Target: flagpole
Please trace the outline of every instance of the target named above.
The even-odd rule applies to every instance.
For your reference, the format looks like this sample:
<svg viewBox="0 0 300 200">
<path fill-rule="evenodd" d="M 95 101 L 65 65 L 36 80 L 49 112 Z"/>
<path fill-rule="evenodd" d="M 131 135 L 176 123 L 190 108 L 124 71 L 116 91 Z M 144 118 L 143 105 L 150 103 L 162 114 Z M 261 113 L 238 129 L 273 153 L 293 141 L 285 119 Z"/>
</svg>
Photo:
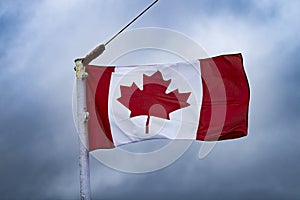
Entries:
<svg viewBox="0 0 300 200">
<path fill-rule="evenodd" d="M 79 156 L 80 178 L 80 194 L 81 200 L 91 200 L 90 181 L 89 161 L 88 140 L 88 130 L 87 123 L 89 116 L 87 111 L 86 98 L 86 78 L 88 74 L 85 72 L 85 68 L 82 62 L 82 59 L 75 60 L 76 65 L 75 67 L 76 71 L 76 75 L 77 109 L 77 127 L 80 138 L 79 141 Z"/>
<path fill-rule="evenodd" d="M 85 67 L 92 61 L 104 52 L 106 46 L 141 16 L 155 4 L 160 0 L 156 0 L 151 4 L 138 15 L 117 33 L 110 39 L 104 44 L 100 44 L 87 55 L 83 58 L 76 59 L 75 61 L 76 65 L 74 69 L 75 69 L 76 73 L 77 111 L 77 127 L 80 138 L 79 143 L 79 148 L 80 150 L 79 155 L 80 177 L 80 194 L 81 200 L 91 200 L 90 177 L 89 165 L 88 134 L 88 129 L 87 122 L 89 118 L 89 113 L 87 112 L 86 97 L 86 79 L 88 75 L 86 71 L 85 72 Z"/>
</svg>

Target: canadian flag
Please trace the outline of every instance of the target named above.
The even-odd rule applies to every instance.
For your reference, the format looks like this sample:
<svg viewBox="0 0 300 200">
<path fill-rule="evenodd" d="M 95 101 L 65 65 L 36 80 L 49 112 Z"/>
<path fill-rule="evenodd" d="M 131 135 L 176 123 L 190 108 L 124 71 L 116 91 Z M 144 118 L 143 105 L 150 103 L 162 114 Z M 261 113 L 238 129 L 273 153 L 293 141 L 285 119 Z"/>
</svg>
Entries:
<svg viewBox="0 0 300 200">
<path fill-rule="evenodd" d="M 247 135 L 248 111 L 250 92 L 241 54 L 234 54 L 173 64 L 168 64 L 125 66 L 85 66 L 88 76 L 86 82 L 86 93 L 87 109 L 90 115 L 88 123 L 88 132 L 89 150 L 112 148 L 131 143 L 152 139 L 184 139 L 212 141 L 239 138 Z"/>
</svg>

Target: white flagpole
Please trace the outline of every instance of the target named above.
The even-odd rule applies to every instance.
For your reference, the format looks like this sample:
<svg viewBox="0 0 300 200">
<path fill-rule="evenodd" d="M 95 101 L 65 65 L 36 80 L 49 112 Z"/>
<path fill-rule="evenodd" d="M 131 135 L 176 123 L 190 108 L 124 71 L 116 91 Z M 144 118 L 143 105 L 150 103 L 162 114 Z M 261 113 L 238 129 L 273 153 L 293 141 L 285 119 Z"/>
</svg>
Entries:
<svg viewBox="0 0 300 200">
<path fill-rule="evenodd" d="M 116 34 L 107 42 L 99 45 L 94 49 L 84 58 L 77 59 L 75 60 L 76 66 L 75 65 L 76 75 L 76 81 L 77 103 L 77 127 L 80 138 L 79 144 L 80 146 L 79 162 L 80 170 L 80 194 L 81 200 L 91 200 L 90 177 L 89 165 L 88 136 L 88 129 L 87 122 L 89 118 L 89 113 L 87 112 L 86 97 L 86 79 L 88 75 L 85 71 L 85 66 L 104 52 L 106 46 L 135 21 L 140 17 L 155 4 L 159 1 L 156 0 L 145 9 L 129 23 Z"/>
<path fill-rule="evenodd" d="M 90 180 L 89 161 L 89 153 L 85 146 L 80 142 L 80 152 L 79 157 L 80 163 L 79 161 L 80 169 L 80 196 L 81 200 L 89 200 L 91 199 Z"/>
<path fill-rule="evenodd" d="M 86 80 L 87 74 L 85 71 L 85 67 L 83 66 L 82 59 L 75 60 L 76 65 L 75 70 L 76 68 L 76 81 L 77 103 L 77 127 L 80 139 L 79 141 L 80 149 L 79 155 L 80 177 L 80 194 L 81 200 L 91 200 L 90 181 L 89 161 L 88 140 L 88 130 L 87 123 L 89 116 L 87 111 L 86 98 Z"/>
</svg>

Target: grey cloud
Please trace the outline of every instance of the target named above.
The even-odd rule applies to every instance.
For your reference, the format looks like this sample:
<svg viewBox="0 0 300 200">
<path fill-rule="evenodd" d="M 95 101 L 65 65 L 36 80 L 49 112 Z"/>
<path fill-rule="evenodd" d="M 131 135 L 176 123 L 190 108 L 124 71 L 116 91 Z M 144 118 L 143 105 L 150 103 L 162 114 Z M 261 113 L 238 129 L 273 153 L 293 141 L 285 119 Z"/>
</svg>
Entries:
<svg viewBox="0 0 300 200">
<path fill-rule="evenodd" d="M 94 159 L 91 159 L 92 193 L 94 199 L 142 199 L 164 198 L 183 199 L 295 199 L 299 198 L 299 146 L 299 69 L 297 59 L 299 48 L 298 1 L 267 1 L 257 2 L 214 1 L 191 1 L 184 3 L 176 0 L 173 4 L 163 1 L 132 27 L 155 26 L 173 28 L 190 36 L 205 47 L 209 53 L 213 55 L 238 51 L 244 53 L 246 69 L 252 91 L 249 123 L 249 137 L 237 140 L 220 142 L 208 157 L 202 160 L 197 159 L 200 142 L 195 142 L 189 150 L 173 165 L 159 171 L 140 175 L 118 172 L 104 166 Z M 18 11 L 26 10 L 18 16 L 12 12 L 2 25 L 7 32 L 1 32 L 1 41 L 14 39 L 1 46 L 0 101 L 1 114 L 0 119 L 0 150 L 2 158 L 0 165 L 1 185 L 0 194 L 5 199 L 79 199 L 78 142 L 72 117 L 71 99 L 74 76 L 73 67 L 75 58 L 85 55 L 91 48 L 108 38 L 149 2 L 134 0 L 129 7 L 122 1 L 88 1 L 49 1 L 39 2 L 33 1 L 29 4 L 18 3 L 8 7 Z M 183 17 L 178 17 L 178 11 L 182 11 Z M 19 31 L 13 31 L 16 24 Z"/>
</svg>

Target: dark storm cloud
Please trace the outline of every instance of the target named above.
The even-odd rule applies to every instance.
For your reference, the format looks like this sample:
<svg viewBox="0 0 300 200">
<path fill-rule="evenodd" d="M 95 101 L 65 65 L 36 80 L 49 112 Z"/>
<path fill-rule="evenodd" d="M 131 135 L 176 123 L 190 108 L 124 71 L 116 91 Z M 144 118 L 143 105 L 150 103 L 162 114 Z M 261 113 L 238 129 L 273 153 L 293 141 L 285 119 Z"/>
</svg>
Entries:
<svg viewBox="0 0 300 200">
<path fill-rule="evenodd" d="M 278 74 L 277 81 L 276 85 L 279 86 L 275 92 L 280 96 L 280 113 L 282 113 L 280 121 L 286 123 L 290 123 L 294 121 L 300 123 L 299 115 L 300 117 L 300 104 L 299 106 L 300 98 L 300 92 L 299 88 L 300 84 L 300 79 L 299 77 L 300 71 L 298 55 L 300 51 L 300 45 L 296 44 L 288 47 L 287 55 L 278 63 L 282 68 L 282 73 Z M 297 132 L 293 133 L 297 135 Z"/>
<path fill-rule="evenodd" d="M 1 184 L 1 195 L 5 198 L 21 198 L 25 196 L 36 199 L 46 195 L 48 190 L 53 188 L 52 184 L 55 184 L 55 178 L 73 170 L 70 170 L 76 162 L 76 147 L 70 144 L 73 138 L 69 135 L 68 142 L 58 142 L 53 137 L 54 134 L 61 134 L 61 139 L 65 140 L 67 135 L 64 129 L 61 130 L 56 127 L 59 126 L 64 127 L 59 121 L 50 121 L 54 116 L 45 118 L 45 114 L 50 112 L 42 108 L 38 108 L 36 105 L 28 108 L 21 107 L 22 112 L 16 113 L 12 113 L 1 118 L 1 145 L 0 149 L 2 154 L 2 161 L 0 167 L 3 184 Z M 76 178 L 72 178 L 64 181 L 76 181 Z M 70 152 L 70 149 L 74 149 L 74 153 Z M 64 149 L 60 144 L 64 143 Z M 23 102 L 29 105 L 28 102 Z"/>
<path fill-rule="evenodd" d="M 104 166 L 93 158 L 91 159 L 92 195 L 95 199 L 265 199 L 296 199 L 300 197 L 298 180 L 300 166 L 298 149 L 300 136 L 299 109 L 299 66 L 297 58 L 299 54 L 299 33 L 297 1 L 263 1 L 259 3 L 252 1 L 186 1 L 173 1 L 172 5 L 165 1 L 161 0 L 155 9 L 132 27 L 153 26 L 170 27 L 189 35 L 201 42 L 211 54 L 229 53 L 227 51 L 242 51 L 252 92 L 250 109 L 249 136 L 242 139 L 218 143 L 209 156 L 202 160 L 198 160 L 199 142 L 195 142 L 189 150 L 174 164 L 162 170 L 140 175 L 118 172 Z M 0 89 L 1 93 L 0 138 L 0 150 L 2 157 L 0 164 L 0 189 L 1 197 L 8 199 L 75 199 L 79 197 L 78 154 L 78 143 L 72 117 L 71 98 L 74 72 L 72 70 L 74 57 L 83 55 L 99 42 L 108 38 L 149 2 L 135 0 L 129 7 L 125 1 L 86 2 L 82 1 L 51 1 L 24 3 L 1 3 L 1 25 L 5 31 L 1 31 L 1 58 Z M 90 12 L 82 14 L 82 9 Z"/>
<path fill-rule="evenodd" d="M 1 196 L 5 199 L 42 199 L 50 197 L 52 198 L 77 198 L 76 193 L 71 192 L 67 193 L 68 188 L 63 185 L 73 185 L 78 188 L 76 182 L 79 181 L 77 176 L 63 176 L 71 172 L 77 175 L 77 140 L 71 116 L 71 101 L 70 94 L 64 98 L 59 98 L 56 100 L 52 96 L 59 97 L 60 92 L 41 86 L 40 78 L 37 78 L 43 74 L 37 72 L 35 66 L 31 65 L 30 68 L 20 69 L 14 72 L 10 70 L 4 70 L 5 73 L 1 74 L 0 88 L 1 94 L 1 112 L 0 119 L 1 123 L 0 130 L 1 135 L 0 142 L 0 150 L 2 157 L 0 166 L 1 184 Z M 15 61 L 11 61 L 3 64 L 8 68 L 14 66 Z"/>
<path fill-rule="evenodd" d="M 63 87 L 59 86 L 59 81 L 60 74 L 47 78 L 46 73 L 53 75 L 51 65 L 47 64 L 51 59 L 54 54 L 49 53 L 50 50 L 42 51 L 50 55 L 46 56 L 40 51 L 39 37 L 42 31 L 30 29 L 30 23 L 35 14 L 28 11 L 32 11 L 36 12 L 35 8 L 39 4 L 34 4 L 18 2 L 7 2 L 7 4 L 2 3 L 4 11 L 3 12 L 4 18 L 1 18 L 2 28 L 6 31 L 1 31 L 1 41 L 1 61 L 0 88 L 1 94 L 0 105 L 1 111 L 0 120 L 1 124 L 0 129 L 1 136 L 0 141 L 0 150 L 2 157 L 0 165 L 1 185 L 1 197 L 5 199 L 42 199 L 77 198 L 78 193 L 74 192 L 79 188 L 78 184 L 79 179 L 77 175 L 78 171 L 77 156 L 77 139 L 71 113 L 71 104 L 72 82 L 69 85 L 65 83 Z M 61 93 L 65 90 L 69 90 L 65 97 L 61 97 Z M 76 174 L 73 176 L 64 176 L 70 172 Z M 70 70 L 70 74 L 74 73 Z"/>
</svg>

